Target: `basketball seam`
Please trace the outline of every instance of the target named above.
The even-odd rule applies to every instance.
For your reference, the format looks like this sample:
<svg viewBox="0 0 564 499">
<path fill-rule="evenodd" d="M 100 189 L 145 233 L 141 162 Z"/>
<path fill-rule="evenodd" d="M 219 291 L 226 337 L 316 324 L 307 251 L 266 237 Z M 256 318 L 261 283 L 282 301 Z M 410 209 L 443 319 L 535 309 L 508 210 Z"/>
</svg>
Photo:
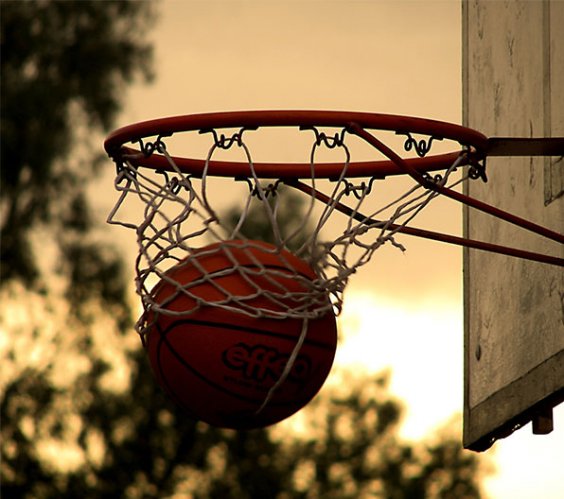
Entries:
<svg viewBox="0 0 564 499">
<path fill-rule="evenodd" d="M 195 319 L 182 319 L 176 321 L 168 326 L 167 328 L 161 331 L 158 323 L 156 324 L 159 329 L 159 334 L 168 334 L 171 329 L 176 327 L 179 325 L 187 324 L 210 327 L 211 328 L 228 328 L 233 330 L 259 334 L 268 337 L 272 337 L 296 342 L 296 337 L 282 333 L 273 332 L 273 331 L 238 325 L 230 323 L 215 322 L 211 322 Z M 311 346 L 326 350 L 333 350 L 333 347 L 329 344 L 318 340 L 314 340 L 306 337 L 305 343 Z"/>
<path fill-rule="evenodd" d="M 167 378 L 164 374 L 161 368 L 161 356 L 160 354 L 162 347 L 163 342 L 172 354 L 181 364 L 198 378 L 207 384 L 221 392 L 226 394 L 238 400 L 255 404 L 259 404 L 262 402 L 232 392 L 203 376 L 182 358 L 172 346 L 166 337 L 174 325 L 173 323 L 167 330 L 163 331 L 157 326 L 160 335 L 159 342 L 157 346 L 157 362 L 163 381 L 167 385 L 169 392 L 173 393 L 175 392 L 171 389 Z M 298 405 L 307 403 L 316 394 L 314 394 L 301 400 L 295 401 Z M 280 402 L 272 401 L 270 404 L 271 406 L 280 407 L 287 405 L 287 401 Z"/>
</svg>

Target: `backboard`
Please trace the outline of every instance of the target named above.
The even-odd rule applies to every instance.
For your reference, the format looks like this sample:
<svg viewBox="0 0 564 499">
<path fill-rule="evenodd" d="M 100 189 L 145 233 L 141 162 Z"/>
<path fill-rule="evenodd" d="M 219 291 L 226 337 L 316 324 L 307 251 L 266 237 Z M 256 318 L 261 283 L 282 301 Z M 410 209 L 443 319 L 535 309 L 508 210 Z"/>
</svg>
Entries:
<svg viewBox="0 0 564 499">
<path fill-rule="evenodd" d="M 480 451 L 489 448 L 496 439 L 505 437 L 532 420 L 534 433 L 551 432 L 553 407 L 564 400 L 564 270 L 560 267 L 466 249 L 464 253 L 465 363 L 464 447 Z M 564 2 L 556 1 L 535 2 L 515 0 L 494 2 L 486 0 L 463 1 L 463 125 L 479 130 L 488 136 L 525 137 L 564 136 Z M 465 186 L 466 193 L 559 232 L 564 231 L 564 161 L 557 157 L 495 157 L 487 160 L 488 183 L 472 181 Z M 559 244 L 528 233 L 494 218 L 466 208 L 464 214 L 464 236 L 560 256 L 564 256 L 564 248 Z"/>
</svg>

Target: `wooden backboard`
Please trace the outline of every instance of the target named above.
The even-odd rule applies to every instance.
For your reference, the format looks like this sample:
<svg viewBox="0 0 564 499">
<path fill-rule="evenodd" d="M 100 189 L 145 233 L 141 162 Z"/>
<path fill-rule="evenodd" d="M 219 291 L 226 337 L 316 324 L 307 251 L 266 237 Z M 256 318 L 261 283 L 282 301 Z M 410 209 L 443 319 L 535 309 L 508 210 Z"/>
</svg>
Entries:
<svg viewBox="0 0 564 499">
<path fill-rule="evenodd" d="M 559 267 L 465 249 L 464 260 L 465 339 L 465 378 L 464 447 L 475 450 L 485 450 L 498 440 L 532 420 L 535 433 L 550 432 L 552 407 L 564 400 L 564 270 Z M 463 1 L 463 125 L 476 129 L 489 136 L 534 137 L 564 136 L 564 1 L 498 1 Z M 471 181 L 464 186 L 467 194 L 560 232 L 564 232 L 564 162 L 561 157 L 488 158 L 487 163 L 488 182 Z M 464 209 L 465 236 L 564 257 L 564 249 L 561 245 L 470 209 Z"/>
</svg>

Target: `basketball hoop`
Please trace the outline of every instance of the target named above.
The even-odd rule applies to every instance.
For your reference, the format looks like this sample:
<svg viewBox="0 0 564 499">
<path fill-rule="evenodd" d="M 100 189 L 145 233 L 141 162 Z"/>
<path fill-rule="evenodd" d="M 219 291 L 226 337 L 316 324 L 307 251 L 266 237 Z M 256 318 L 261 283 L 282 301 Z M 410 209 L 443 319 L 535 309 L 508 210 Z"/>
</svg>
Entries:
<svg viewBox="0 0 564 499">
<path fill-rule="evenodd" d="M 434 120 L 380 114 L 307 111 L 250 111 L 172 117 L 134 124 L 115 131 L 106 140 L 104 148 L 117 165 L 116 187 L 119 197 L 108 218 L 108 223 L 121 225 L 136 232 L 139 254 L 136 263 L 137 287 L 145 312 L 136 327 L 144 342 L 152 326 L 147 317 L 191 314 L 194 310 L 174 311 L 158 300 L 152 290 L 156 282 L 165 280 L 174 287 L 176 294 L 190 296 L 197 308 L 203 306 L 232 310 L 247 316 L 279 320 L 300 319 L 307 322 L 341 310 L 344 290 L 351 275 L 368 262 L 376 251 L 386 244 L 404 250 L 396 235 L 402 233 L 561 266 L 564 259 L 412 227 L 411 220 L 437 196 L 446 196 L 552 240 L 564 242 L 562 235 L 460 193 L 453 188 L 465 180 L 486 181 L 486 157 L 493 146 L 507 153 L 507 142 L 494 142 L 475 130 Z M 248 281 L 248 270 L 242 261 L 253 260 L 261 275 L 275 285 L 267 286 L 265 306 L 241 306 L 239 297 L 222 289 L 224 300 L 213 300 L 190 293 L 192 283 L 173 281 L 170 270 L 185 262 L 197 267 L 199 254 L 229 254 L 233 240 L 247 256 L 231 259 L 232 269 Z M 253 253 L 261 243 L 249 239 L 242 229 L 252 205 L 260 203 L 269 222 L 271 251 L 281 258 L 296 239 L 302 241 L 291 253 L 311 267 L 315 278 L 305 279 L 297 291 L 279 285 L 277 273 L 254 258 Z M 264 130 L 293 130 L 298 138 L 309 137 L 308 155 L 301 161 L 256 161 L 252 143 Z M 212 182 L 222 178 L 230 178 L 247 183 L 239 220 L 235 227 L 227 226 L 211 198 L 217 190 Z M 307 202 L 303 223 L 288 233 L 280 226 L 279 215 L 283 197 L 278 195 L 285 185 L 304 195 Z M 378 207 L 372 207 L 378 182 L 386 178 L 401 175 L 412 178 L 412 185 L 400 195 Z M 197 136 L 208 143 L 201 157 L 171 152 L 185 135 Z M 137 222 L 123 220 L 119 213 L 132 198 L 140 201 L 144 216 Z M 518 145 L 526 154 L 544 154 L 548 150 L 563 150 L 561 140 L 541 147 Z M 216 284 L 217 270 L 200 267 L 196 281 Z M 354 140 L 370 148 L 372 159 L 355 158 Z M 439 142 L 452 145 L 450 152 L 432 155 L 431 150 Z M 330 225 L 333 231 L 338 220 L 341 234 L 327 240 L 322 235 Z M 285 273 L 298 277 L 299 273 L 287 258 L 282 257 L 286 264 Z M 221 159 L 229 153 L 234 153 L 235 159 Z M 293 306 L 271 306 L 272 301 Z M 332 157 L 328 161 L 318 159 L 324 155 Z M 273 147 L 282 149 L 281 142 Z"/>
</svg>

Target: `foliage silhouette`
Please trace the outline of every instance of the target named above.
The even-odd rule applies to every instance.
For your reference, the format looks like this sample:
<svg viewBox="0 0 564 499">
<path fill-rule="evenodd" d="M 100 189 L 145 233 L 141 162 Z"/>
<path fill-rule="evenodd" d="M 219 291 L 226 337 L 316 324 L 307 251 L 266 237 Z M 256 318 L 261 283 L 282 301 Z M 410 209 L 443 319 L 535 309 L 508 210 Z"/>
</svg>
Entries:
<svg viewBox="0 0 564 499">
<path fill-rule="evenodd" d="M 86 194 L 86 183 L 98 172 L 101 158 L 91 157 L 89 137 L 112 126 L 118 111 L 125 86 L 139 76 L 149 79 L 151 75 L 151 47 L 143 40 L 152 19 L 152 4 L 148 2 L 98 1 L 64 2 L 50 0 L 23 2 L 1 2 L 1 63 L 2 85 L 1 99 L 2 115 L 1 128 L 2 236 L 1 257 L 3 262 L 11 262 L 1 266 L 0 282 L 4 285 L 16 277 L 27 285 L 38 284 L 40 273 L 34 256 L 30 235 L 44 224 L 57 233 L 56 242 L 61 242 L 59 250 L 67 268 L 58 270 L 70 273 L 70 286 L 78 284 L 72 277 L 75 270 L 72 266 L 77 252 L 90 250 L 82 238 L 93 227 L 89 203 Z"/>
<path fill-rule="evenodd" d="M 27 373 L 9 388 L 1 406 L 5 438 L 18 444 L 17 458 L 3 461 L 3 488 L 8 497 L 165 497 L 181 493 L 186 497 L 239 498 L 328 497 L 345 498 L 368 497 L 479 497 L 478 482 L 479 463 L 474 455 L 462 453 L 459 445 L 452 437 L 434 445 L 399 442 L 397 432 L 401 411 L 399 403 L 389 397 L 385 375 L 351 384 L 352 389 L 341 395 L 336 388 L 330 389 L 299 415 L 304 429 L 300 436 L 291 438 L 288 430 L 258 430 L 243 432 L 216 429 L 189 419 L 167 400 L 155 386 L 142 354 L 138 349 L 130 390 L 114 395 L 99 389 L 99 379 L 105 368 L 101 364 L 75 384 L 71 393 L 58 392 L 46 382 L 40 373 Z M 79 414 L 84 426 L 76 436 L 77 444 L 88 450 L 96 434 L 103 446 L 103 457 L 97 461 L 85 459 L 81 466 L 69 473 L 60 472 L 41 460 L 34 447 L 41 432 L 52 435 L 65 431 L 56 425 L 64 421 L 69 399 L 74 401 L 73 410 Z M 37 431 L 30 434 L 21 431 L 19 425 L 21 416 L 33 417 Z M 9 481 L 7 468 L 14 470 L 16 466 L 22 471 Z M 80 402 L 80 393 L 89 393 L 89 403 Z M 26 395 L 15 396 L 11 391 Z"/>
<path fill-rule="evenodd" d="M 276 200 L 272 194 L 266 199 L 272 211 L 274 210 L 275 200 L 279 202 L 279 207 L 276 213 L 277 226 L 281 229 L 281 236 L 287 239 L 286 246 L 290 251 L 298 249 L 306 242 L 309 234 L 314 230 L 310 221 L 304 221 L 302 214 L 306 212 L 307 207 L 304 196 L 284 186 L 279 186 L 276 190 Z M 262 202 L 254 197 L 239 231 L 239 232 L 249 239 L 273 242 L 273 225 Z M 238 206 L 234 206 L 221 217 L 222 222 L 229 232 L 237 226 L 242 215 L 241 210 Z"/>
</svg>

